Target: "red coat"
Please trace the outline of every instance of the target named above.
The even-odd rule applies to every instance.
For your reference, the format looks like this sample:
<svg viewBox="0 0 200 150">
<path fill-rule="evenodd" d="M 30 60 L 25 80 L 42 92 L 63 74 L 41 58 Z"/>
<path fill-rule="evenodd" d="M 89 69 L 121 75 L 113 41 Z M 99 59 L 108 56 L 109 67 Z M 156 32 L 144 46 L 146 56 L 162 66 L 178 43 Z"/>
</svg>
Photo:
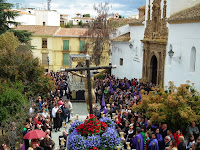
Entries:
<svg viewBox="0 0 200 150">
<path fill-rule="evenodd" d="M 174 133 L 174 138 L 177 145 L 177 148 L 180 142 L 178 140 L 179 137 L 184 135 L 180 134 L 180 135 L 176 133 Z"/>
</svg>

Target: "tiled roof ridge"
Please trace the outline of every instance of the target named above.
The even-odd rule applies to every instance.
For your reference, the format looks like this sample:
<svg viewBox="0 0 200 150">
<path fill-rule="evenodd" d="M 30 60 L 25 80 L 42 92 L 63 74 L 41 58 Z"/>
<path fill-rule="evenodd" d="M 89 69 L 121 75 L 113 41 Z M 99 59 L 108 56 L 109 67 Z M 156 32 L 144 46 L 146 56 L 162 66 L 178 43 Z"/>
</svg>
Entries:
<svg viewBox="0 0 200 150">
<path fill-rule="evenodd" d="M 197 4 L 193 6 L 180 11 L 170 16 L 171 17 L 167 20 L 171 21 L 180 20 L 185 20 L 196 19 L 200 18 L 200 3 Z"/>
</svg>

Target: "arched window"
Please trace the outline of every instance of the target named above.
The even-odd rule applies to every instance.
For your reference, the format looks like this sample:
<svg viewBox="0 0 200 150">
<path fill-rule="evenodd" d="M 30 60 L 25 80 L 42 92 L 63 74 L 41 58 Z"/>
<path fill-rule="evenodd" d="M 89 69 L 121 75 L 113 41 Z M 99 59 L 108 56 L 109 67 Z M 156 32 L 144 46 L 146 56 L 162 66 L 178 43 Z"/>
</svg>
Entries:
<svg viewBox="0 0 200 150">
<path fill-rule="evenodd" d="M 194 47 L 192 47 L 190 58 L 190 72 L 195 72 L 195 68 L 196 58 L 196 48 Z"/>
</svg>

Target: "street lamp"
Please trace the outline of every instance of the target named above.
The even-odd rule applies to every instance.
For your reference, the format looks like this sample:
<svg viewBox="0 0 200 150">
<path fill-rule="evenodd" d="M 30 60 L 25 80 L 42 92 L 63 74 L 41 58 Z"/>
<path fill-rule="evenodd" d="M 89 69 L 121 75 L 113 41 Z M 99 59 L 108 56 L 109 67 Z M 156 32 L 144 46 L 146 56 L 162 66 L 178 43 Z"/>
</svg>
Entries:
<svg viewBox="0 0 200 150">
<path fill-rule="evenodd" d="M 173 60 L 179 63 L 180 65 L 181 60 L 181 56 L 175 57 L 173 57 L 175 52 L 172 50 L 172 46 L 170 44 L 170 51 L 168 53 L 169 57 Z"/>
<path fill-rule="evenodd" d="M 170 51 L 168 53 L 171 59 L 173 57 L 174 53 L 174 52 L 171 48 Z"/>
<path fill-rule="evenodd" d="M 49 61 L 49 56 L 47 56 L 48 68 L 48 73 L 49 71 L 49 63 L 50 59 Z"/>
<path fill-rule="evenodd" d="M 133 48 L 133 44 L 131 42 L 129 45 L 130 50 L 131 49 Z"/>
</svg>

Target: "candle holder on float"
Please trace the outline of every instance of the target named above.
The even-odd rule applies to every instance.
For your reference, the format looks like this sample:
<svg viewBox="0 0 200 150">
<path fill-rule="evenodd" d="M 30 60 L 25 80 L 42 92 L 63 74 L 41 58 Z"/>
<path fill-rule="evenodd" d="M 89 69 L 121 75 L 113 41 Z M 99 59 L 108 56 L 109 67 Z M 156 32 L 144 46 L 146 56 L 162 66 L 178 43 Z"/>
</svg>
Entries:
<svg viewBox="0 0 200 150">
<path fill-rule="evenodd" d="M 110 110 L 110 104 L 107 104 L 107 110 Z"/>
<path fill-rule="evenodd" d="M 127 150 L 130 150 L 131 149 L 130 144 L 130 142 L 126 142 L 127 148 Z"/>
<path fill-rule="evenodd" d="M 73 109 L 71 107 L 70 112 L 70 113 L 73 118 Z"/>
<path fill-rule="evenodd" d="M 80 119 L 79 118 L 79 114 L 76 114 L 76 120 Z"/>
<path fill-rule="evenodd" d="M 125 140 L 124 136 L 124 132 L 120 132 L 119 131 L 121 140 Z"/>
<path fill-rule="evenodd" d="M 62 124 L 62 128 L 65 128 L 66 126 L 66 124 L 63 120 Z"/>
<path fill-rule="evenodd" d="M 71 119 L 70 120 L 70 125 L 72 125 L 72 123 L 73 123 Z"/>
</svg>

